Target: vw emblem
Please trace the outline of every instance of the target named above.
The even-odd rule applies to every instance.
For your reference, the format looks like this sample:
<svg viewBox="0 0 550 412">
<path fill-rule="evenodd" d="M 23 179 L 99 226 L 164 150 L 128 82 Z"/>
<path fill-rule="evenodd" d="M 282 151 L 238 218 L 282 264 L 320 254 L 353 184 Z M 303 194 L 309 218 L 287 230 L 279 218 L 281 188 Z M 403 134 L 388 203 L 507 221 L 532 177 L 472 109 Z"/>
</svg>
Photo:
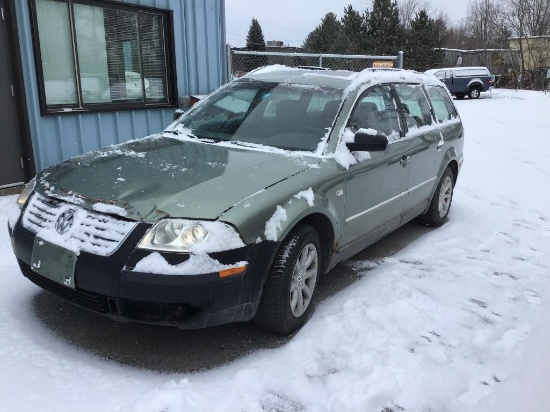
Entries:
<svg viewBox="0 0 550 412">
<path fill-rule="evenodd" d="M 75 212 L 74 210 L 70 209 L 69 209 L 65 211 L 56 219 L 55 226 L 56 231 L 60 234 L 63 234 L 67 232 L 72 226 L 74 222 Z"/>
</svg>

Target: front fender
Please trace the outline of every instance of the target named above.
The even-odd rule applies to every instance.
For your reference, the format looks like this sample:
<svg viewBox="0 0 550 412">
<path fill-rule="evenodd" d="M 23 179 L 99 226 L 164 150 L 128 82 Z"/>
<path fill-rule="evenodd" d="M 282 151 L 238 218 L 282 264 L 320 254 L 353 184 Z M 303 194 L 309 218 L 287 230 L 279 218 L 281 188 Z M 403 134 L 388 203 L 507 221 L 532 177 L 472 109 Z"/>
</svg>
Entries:
<svg viewBox="0 0 550 412">
<path fill-rule="evenodd" d="M 344 212 L 344 197 L 338 194 L 343 191 L 345 182 L 345 173 L 334 174 L 334 170 L 313 169 L 297 175 L 253 195 L 236 205 L 219 217 L 219 220 L 229 223 L 237 228 L 245 243 L 249 244 L 267 240 L 270 241 L 279 242 L 285 238 L 296 224 L 308 216 L 316 214 L 321 215 L 330 222 L 335 238 L 338 236 L 338 223 Z"/>
</svg>

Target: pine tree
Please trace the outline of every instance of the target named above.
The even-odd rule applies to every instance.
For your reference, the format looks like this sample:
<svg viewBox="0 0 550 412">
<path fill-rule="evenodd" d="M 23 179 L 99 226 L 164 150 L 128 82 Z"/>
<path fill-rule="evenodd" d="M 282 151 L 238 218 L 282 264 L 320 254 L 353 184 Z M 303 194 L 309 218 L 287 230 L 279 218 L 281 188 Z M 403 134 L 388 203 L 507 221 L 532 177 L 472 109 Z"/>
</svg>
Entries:
<svg viewBox="0 0 550 412">
<path fill-rule="evenodd" d="M 339 41 L 344 45 L 339 52 L 345 54 L 364 54 L 366 49 L 367 37 L 367 32 L 366 15 L 363 15 L 354 9 L 352 5 L 348 5 L 344 10 L 344 15 L 341 20 L 342 26 L 341 35 L 342 39 Z"/>
<path fill-rule="evenodd" d="M 331 53 L 338 52 L 334 49 L 338 48 L 337 43 L 341 33 L 342 25 L 334 13 L 331 12 L 326 14 L 319 25 L 310 33 L 309 33 L 304 42 L 302 47 L 312 52 L 321 53 Z"/>
<path fill-rule="evenodd" d="M 411 27 L 407 36 L 408 37 L 405 55 L 405 64 L 406 68 L 421 71 L 436 67 L 442 62 L 443 56 L 442 50 L 437 50 L 442 47 L 443 41 L 439 26 L 436 21 L 428 16 L 426 10 L 421 10 L 411 23 Z"/>
<path fill-rule="evenodd" d="M 377 55 L 396 55 L 398 51 L 403 49 L 404 38 L 403 27 L 400 21 L 398 8 L 396 3 L 389 0 L 374 0 L 373 4 L 373 8 L 368 17 L 368 52 Z"/>
<path fill-rule="evenodd" d="M 250 51 L 266 51 L 266 45 L 261 26 L 256 18 L 253 18 L 250 25 L 246 40 L 246 49 Z M 247 72 L 248 71 L 264 66 L 268 64 L 267 56 L 263 55 L 255 56 L 257 55 L 253 55 L 249 56 L 244 56 L 244 61 Z"/>
<path fill-rule="evenodd" d="M 261 26 L 256 18 L 253 18 L 250 25 L 246 40 L 246 49 L 253 51 L 266 51 L 266 45 Z"/>
</svg>

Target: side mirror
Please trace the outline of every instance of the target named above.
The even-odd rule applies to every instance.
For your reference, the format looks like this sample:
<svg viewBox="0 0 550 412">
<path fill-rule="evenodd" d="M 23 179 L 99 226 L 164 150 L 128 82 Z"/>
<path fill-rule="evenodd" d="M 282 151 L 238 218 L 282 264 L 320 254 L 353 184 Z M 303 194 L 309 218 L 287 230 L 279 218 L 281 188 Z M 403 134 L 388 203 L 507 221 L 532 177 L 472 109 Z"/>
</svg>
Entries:
<svg viewBox="0 0 550 412">
<path fill-rule="evenodd" d="M 372 131 L 359 130 L 354 137 L 354 141 L 347 143 L 347 146 L 350 151 L 362 151 L 375 152 L 386 151 L 388 143 L 388 139 L 385 135 L 381 134 Z"/>
<path fill-rule="evenodd" d="M 176 109 L 173 116 L 173 121 L 175 121 L 179 119 L 179 118 L 186 112 L 180 109 Z"/>
</svg>

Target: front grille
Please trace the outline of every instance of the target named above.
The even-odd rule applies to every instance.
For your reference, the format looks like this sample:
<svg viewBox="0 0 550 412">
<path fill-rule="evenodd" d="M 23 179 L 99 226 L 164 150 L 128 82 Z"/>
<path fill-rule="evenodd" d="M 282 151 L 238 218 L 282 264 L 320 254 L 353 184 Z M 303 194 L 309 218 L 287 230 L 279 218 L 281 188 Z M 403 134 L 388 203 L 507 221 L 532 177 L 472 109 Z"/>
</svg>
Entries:
<svg viewBox="0 0 550 412">
<path fill-rule="evenodd" d="M 22 225 L 27 229 L 47 239 L 52 238 L 57 239 L 56 243 L 62 246 L 66 245 L 68 249 L 76 249 L 96 255 L 105 256 L 111 255 L 128 235 L 135 226 L 136 222 L 129 222 L 110 216 L 90 211 L 78 206 L 40 195 L 36 192 L 29 201 L 22 219 Z M 63 235 L 59 235 L 54 228 L 57 217 L 67 209 L 75 210 L 75 219 L 72 228 Z"/>
<path fill-rule="evenodd" d="M 96 312 L 105 313 L 109 312 L 107 299 L 105 296 L 90 292 L 73 289 L 68 288 L 34 272 L 27 264 L 19 260 L 18 263 L 24 275 L 30 280 L 38 286 L 70 302 Z"/>
</svg>

